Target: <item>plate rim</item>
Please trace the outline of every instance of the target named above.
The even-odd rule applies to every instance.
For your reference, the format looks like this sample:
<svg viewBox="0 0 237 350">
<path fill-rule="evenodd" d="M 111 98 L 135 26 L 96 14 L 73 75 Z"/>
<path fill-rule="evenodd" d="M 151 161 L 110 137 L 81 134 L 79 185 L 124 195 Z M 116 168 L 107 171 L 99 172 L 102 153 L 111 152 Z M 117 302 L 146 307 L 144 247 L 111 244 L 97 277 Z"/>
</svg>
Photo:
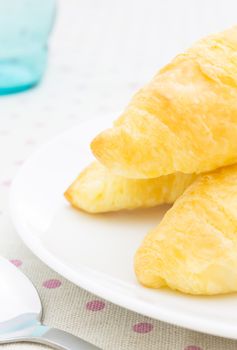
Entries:
<svg viewBox="0 0 237 350">
<path fill-rule="evenodd" d="M 227 326 L 224 321 L 214 323 L 196 315 L 192 317 L 187 313 L 180 315 L 168 308 L 160 305 L 157 313 L 157 306 L 153 307 L 142 300 L 137 301 L 130 296 L 125 296 L 121 293 L 109 290 L 96 282 L 92 282 L 93 279 L 88 279 L 82 278 L 69 266 L 63 263 L 55 256 L 32 234 L 25 229 L 23 224 L 19 218 L 17 205 L 15 200 L 24 170 L 33 159 L 44 152 L 50 145 L 55 143 L 63 137 L 70 133 L 77 127 L 89 124 L 93 121 L 97 121 L 101 119 L 105 119 L 105 117 L 101 118 L 92 118 L 77 124 L 74 128 L 70 128 L 60 133 L 47 142 L 42 144 L 24 163 L 13 180 L 10 190 L 9 199 L 10 216 L 17 233 L 28 248 L 44 263 L 60 275 L 81 288 L 100 297 L 124 308 L 148 317 L 181 327 L 211 335 L 220 336 L 232 339 L 237 339 L 237 325 L 232 327 L 228 324 Z"/>
</svg>

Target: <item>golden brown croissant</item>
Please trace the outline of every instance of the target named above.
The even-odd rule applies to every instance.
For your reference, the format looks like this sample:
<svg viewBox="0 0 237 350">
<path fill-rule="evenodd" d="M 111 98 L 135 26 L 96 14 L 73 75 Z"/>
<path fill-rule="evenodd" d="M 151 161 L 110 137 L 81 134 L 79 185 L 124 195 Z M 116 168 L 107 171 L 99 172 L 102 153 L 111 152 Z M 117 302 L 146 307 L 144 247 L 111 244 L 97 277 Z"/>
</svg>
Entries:
<svg viewBox="0 0 237 350">
<path fill-rule="evenodd" d="M 156 288 L 166 286 L 186 293 L 207 295 L 232 292 L 237 291 L 237 165 L 219 169 L 212 173 L 199 176 L 189 187 L 166 214 L 160 225 L 148 234 L 136 254 L 135 261 L 135 270 L 139 281 L 147 287 Z"/>
<path fill-rule="evenodd" d="M 164 203 L 173 203 L 184 191 L 190 184 L 196 176 L 187 174 L 173 174 L 154 179 L 129 179 L 118 176 L 112 173 L 98 162 L 94 162 L 82 172 L 65 193 L 65 196 L 73 206 L 91 213 L 96 213 L 114 211 L 124 209 L 131 209 L 148 207 L 152 207 Z"/>
<path fill-rule="evenodd" d="M 177 172 L 190 173 L 199 173 L 209 171 L 225 165 L 234 164 L 237 160 L 237 26 L 221 33 L 204 38 L 184 53 L 179 55 L 156 75 L 153 80 L 135 95 L 119 119 L 115 122 L 114 127 L 103 132 L 94 139 L 91 146 L 94 154 L 104 165 L 119 175 L 131 178 L 152 178 Z"/>
</svg>

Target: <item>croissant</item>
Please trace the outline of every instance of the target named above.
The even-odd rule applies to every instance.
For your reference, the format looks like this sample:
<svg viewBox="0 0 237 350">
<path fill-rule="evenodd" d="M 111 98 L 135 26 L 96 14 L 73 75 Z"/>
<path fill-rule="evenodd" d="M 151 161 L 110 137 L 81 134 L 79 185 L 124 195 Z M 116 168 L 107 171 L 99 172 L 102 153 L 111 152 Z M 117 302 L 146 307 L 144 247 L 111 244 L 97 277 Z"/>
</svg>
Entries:
<svg viewBox="0 0 237 350">
<path fill-rule="evenodd" d="M 187 293 L 209 295 L 232 292 L 237 291 L 237 165 L 233 165 L 205 175 L 201 175 L 194 181 L 166 214 L 158 227 L 151 231 L 145 238 L 135 257 L 135 270 L 139 281 L 145 286 L 152 288 L 158 288 L 165 286 Z"/>
<path fill-rule="evenodd" d="M 184 53 L 177 56 L 166 66 L 143 88 L 135 95 L 119 119 L 114 123 L 114 127 L 103 132 L 94 139 L 91 146 L 93 152 L 100 162 L 117 174 L 130 178 L 153 178 L 177 172 L 190 173 L 198 173 L 210 171 L 222 166 L 234 164 L 237 160 L 237 25 L 235 27 L 215 35 L 209 36 L 199 41 Z"/>
<path fill-rule="evenodd" d="M 184 191 L 191 183 L 196 176 L 187 174 L 173 174 L 153 179 L 129 179 L 118 176 L 112 173 L 98 162 L 93 162 L 82 172 L 67 190 L 65 194 L 66 199 L 75 207 L 91 213 L 98 213 L 128 209 L 151 207 L 164 203 L 173 203 Z"/>
</svg>

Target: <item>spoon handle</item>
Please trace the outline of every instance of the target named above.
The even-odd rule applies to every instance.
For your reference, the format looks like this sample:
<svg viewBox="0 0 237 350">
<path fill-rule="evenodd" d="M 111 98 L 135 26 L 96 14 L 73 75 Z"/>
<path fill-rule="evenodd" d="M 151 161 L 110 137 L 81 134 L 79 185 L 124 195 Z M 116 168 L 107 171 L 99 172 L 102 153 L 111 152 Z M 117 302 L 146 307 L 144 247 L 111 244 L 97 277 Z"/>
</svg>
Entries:
<svg viewBox="0 0 237 350">
<path fill-rule="evenodd" d="M 48 345 L 57 349 L 64 350 L 98 350 L 99 348 L 75 336 L 71 334 L 56 328 L 52 328 L 42 325 L 38 325 L 34 330 L 30 336 L 26 340 L 30 342 L 34 342 L 42 344 Z"/>
</svg>

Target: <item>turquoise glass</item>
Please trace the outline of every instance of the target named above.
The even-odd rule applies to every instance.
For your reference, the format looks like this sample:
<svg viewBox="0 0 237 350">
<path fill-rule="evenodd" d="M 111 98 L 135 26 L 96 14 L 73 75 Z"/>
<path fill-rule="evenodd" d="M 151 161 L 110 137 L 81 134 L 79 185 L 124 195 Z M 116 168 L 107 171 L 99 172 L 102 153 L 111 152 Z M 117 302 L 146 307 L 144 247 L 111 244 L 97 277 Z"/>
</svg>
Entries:
<svg viewBox="0 0 237 350">
<path fill-rule="evenodd" d="M 40 82 L 46 67 L 47 59 L 47 44 L 49 35 L 54 21 L 56 4 L 55 0 L 0 0 L 0 95 L 18 92 L 31 88 Z"/>
</svg>

